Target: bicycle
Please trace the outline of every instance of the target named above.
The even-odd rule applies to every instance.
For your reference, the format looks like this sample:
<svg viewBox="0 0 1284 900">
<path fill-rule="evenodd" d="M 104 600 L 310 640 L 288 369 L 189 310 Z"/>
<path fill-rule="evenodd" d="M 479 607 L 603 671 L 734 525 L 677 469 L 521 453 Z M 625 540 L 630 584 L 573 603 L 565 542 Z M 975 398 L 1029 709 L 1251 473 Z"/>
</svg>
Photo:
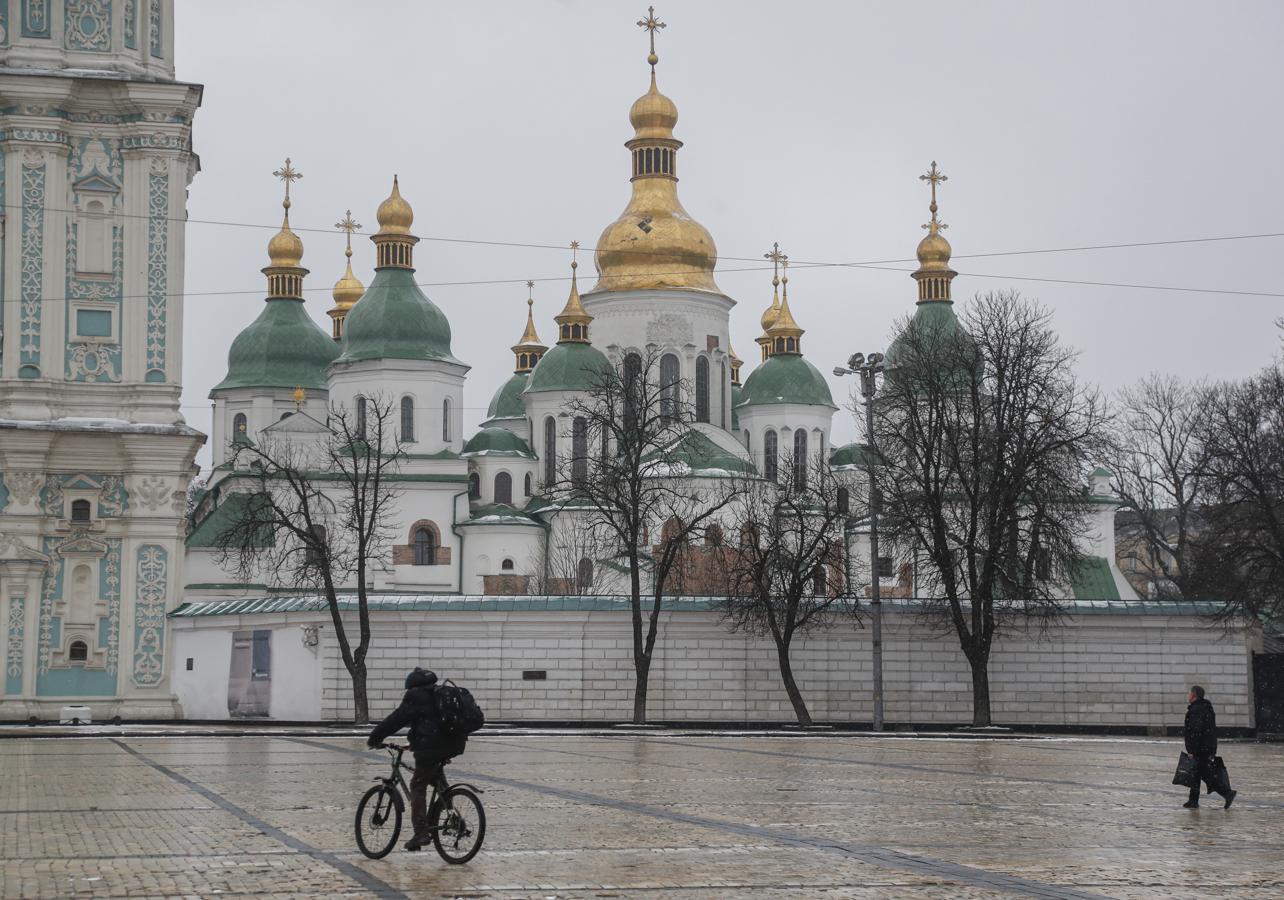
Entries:
<svg viewBox="0 0 1284 900">
<path fill-rule="evenodd" d="M 481 848 L 485 834 L 485 813 L 479 796 L 484 790 L 468 783 L 448 784 L 443 767 L 449 759 L 444 761 L 434 785 L 428 808 L 428 820 L 433 843 L 438 853 L 449 864 L 463 864 L 472 859 Z M 359 848 L 367 858 L 382 859 L 394 848 L 401 831 L 404 808 L 403 794 L 409 796 L 410 790 L 401 770 L 414 772 L 414 768 L 402 762 L 402 755 L 411 748 L 405 745 L 385 743 L 379 747 L 388 751 L 392 762 L 391 776 L 375 779 L 378 783 L 364 794 L 358 806 L 355 819 L 356 840 Z"/>
</svg>

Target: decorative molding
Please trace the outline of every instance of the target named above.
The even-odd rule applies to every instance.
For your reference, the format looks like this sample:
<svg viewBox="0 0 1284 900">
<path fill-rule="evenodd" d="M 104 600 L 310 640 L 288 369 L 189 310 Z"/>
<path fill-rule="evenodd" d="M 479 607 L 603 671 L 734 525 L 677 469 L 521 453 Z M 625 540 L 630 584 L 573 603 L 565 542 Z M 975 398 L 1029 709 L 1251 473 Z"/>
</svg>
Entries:
<svg viewBox="0 0 1284 900">
<path fill-rule="evenodd" d="M 51 21 L 50 0 L 21 0 L 21 36 L 29 38 L 51 38 Z"/>
<path fill-rule="evenodd" d="M 23 562 L 32 562 L 47 565 L 50 561 L 49 557 L 29 547 L 17 536 L 0 532 L 0 560 L 13 560 Z"/>
<path fill-rule="evenodd" d="M 139 686 L 154 686 L 163 679 L 163 648 L 165 625 L 165 604 L 168 570 L 168 554 L 162 546 L 154 544 L 143 544 L 137 550 L 137 598 L 135 606 L 135 638 L 133 664 L 133 681 Z"/>
<path fill-rule="evenodd" d="M 4 46 L 8 44 L 9 38 L 9 25 L 8 16 L 9 6 L 8 2 L 0 2 L 0 46 Z"/>
<path fill-rule="evenodd" d="M 9 141 L 21 141 L 31 143 L 66 145 L 70 143 L 69 137 L 64 132 L 42 129 L 14 128 L 0 132 L 0 140 Z"/>
<path fill-rule="evenodd" d="M 127 49 L 137 50 L 137 0 L 123 0 L 123 17 L 124 21 L 123 32 L 124 44 Z"/>
<path fill-rule="evenodd" d="M 149 511 L 154 511 L 169 500 L 171 492 L 166 479 L 158 475 L 134 476 L 129 492 L 131 497 L 137 501 L 138 505 Z"/>
<path fill-rule="evenodd" d="M 23 661 L 26 595 L 10 591 L 7 621 L 7 635 L 5 693 L 11 695 L 22 694 Z"/>
<path fill-rule="evenodd" d="M 58 518 L 66 518 L 65 489 L 98 491 L 97 517 L 102 518 L 115 518 L 123 516 L 130 506 L 130 498 L 122 476 L 113 474 L 72 473 L 68 474 L 48 474 L 39 493 L 39 508 L 43 515 Z"/>
<path fill-rule="evenodd" d="M 43 264 L 45 204 L 45 179 L 46 169 L 44 156 L 29 149 L 24 153 L 22 172 L 22 202 L 20 270 L 21 276 L 20 339 L 19 366 L 31 366 L 38 370 L 41 362 L 41 323 L 43 292 Z"/>
<path fill-rule="evenodd" d="M 162 0 L 150 0 L 149 17 L 149 42 L 150 52 L 153 57 L 162 58 L 164 49 L 163 45 Z"/>
<path fill-rule="evenodd" d="M 168 295 L 167 297 L 169 179 L 168 166 L 158 173 L 154 162 L 149 176 L 148 209 L 148 284 L 146 335 L 147 381 L 165 381 Z M 153 378 L 153 373 L 159 373 L 159 378 Z"/>
<path fill-rule="evenodd" d="M 123 138 L 122 148 L 126 150 L 149 149 L 166 149 L 182 151 L 188 150 L 190 145 L 190 135 L 172 135 L 157 132 L 149 135 L 133 135 Z"/>
<path fill-rule="evenodd" d="M 80 51 L 111 51 L 111 7 L 110 0 L 66 0 L 64 22 L 64 47 L 69 50 Z"/>
<path fill-rule="evenodd" d="M 101 382 L 118 383 L 121 377 L 119 369 L 121 350 L 118 344 L 96 344 L 79 343 L 67 345 L 67 378 L 72 381 L 90 383 Z"/>
</svg>

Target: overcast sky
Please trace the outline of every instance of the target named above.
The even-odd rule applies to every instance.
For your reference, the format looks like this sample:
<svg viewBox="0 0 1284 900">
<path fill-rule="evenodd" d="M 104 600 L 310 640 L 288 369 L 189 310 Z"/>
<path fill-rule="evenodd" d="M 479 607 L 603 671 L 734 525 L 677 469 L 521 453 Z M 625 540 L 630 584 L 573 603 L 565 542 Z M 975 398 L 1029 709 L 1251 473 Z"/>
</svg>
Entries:
<svg viewBox="0 0 1284 900">
<path fill-rule="evenodd" d="M 1284 293 L 1284 238 L 972 258 L 966 255 L 1284 232 L 1284 3 L 775 2 L 660 2 L 659 86 L 678 105 L 683 204 L 713 234 L 722 258 L 716 281 L 739 304 L 732 314 L 732 344 L 750 369 L 771 279 L 755 260 L 777 240 L 796 263 L 881 262 L 884 268 L 826 267 L 794 270 L 790 293 L 806 356 L 825 373 L 853 352 L 883 349 L 894 321 L 914 308 L 913 258 L 929 200 L 920 176 L 935 159 L 948 177 L 939 200 L 955 255 L 955 298 L 1013 287 L 1051 307 L 1064 340 L 1082 351 L 1078 375 L 1111 391 L 1154 370 L 1220 378 L 1247 375 L 1278 353 L 1284 298 L 1042 282 L 1016 277 Z M 177 77 L 206 86 L 193 137 L 203 168 L 190 189 L 183 411 L 191 425 L 210 431 L 209 388 L 225 375 L 227 345 L 262 309 L 266 242 L 280 222 L 280 183 L 270 175 L 288 155 L 305 177 L 294 188 L 293 222 L 305 240 L 309 312 L 329 332 L 330 288 L 343 271 L 342 236 L 331 227 L 349 207 L 368 235 L 395 171 L 416 215 L 418 278 L 452 322 L 454 354 L 472 366 L 465 394 L 467 432 L 475 429 L 495 388 L 510 374 L 525 311 L 526 279 L 535 278 L 537 327 L 548 344 L 566 294 L 567 252 L 445 240 L 591 246 L 629 199 L 628 106 L 648 87 L 642 2 L 479 2 L 179 1 L 176 14 Z M 372 279 L 373 246 L 359 236 L 354 258 L 363 283 Z M 835 414 L 834 443 L 854 438 L 852 414 Z M 851 386 L 832 378 L 835 399 L 845 404 Z M 197 220 L 248 223 L 271 228 L 200 224 Z"/>
</svg>

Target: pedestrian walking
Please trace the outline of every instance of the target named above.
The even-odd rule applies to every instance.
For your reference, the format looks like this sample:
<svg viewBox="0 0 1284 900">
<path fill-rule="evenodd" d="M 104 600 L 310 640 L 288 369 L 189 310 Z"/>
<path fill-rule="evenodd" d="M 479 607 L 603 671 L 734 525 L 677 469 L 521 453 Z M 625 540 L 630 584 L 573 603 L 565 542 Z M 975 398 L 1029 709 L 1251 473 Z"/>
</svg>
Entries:
<svg viewBox="0 0 1284 900">
<path fill-rule="evenodd" d="M 1196 777 L 1190 788 L 1189 800 L 1182 806 L 1192 809 L 1198 808 L 1201 782 L 1207 785 L 1210 793 L 1215 792 L 1224 797 L 1224 808 L 1229 809 L 1237 793 L 1231 789 L 1225 767 L 1216 755 L 1217 745 L 1215 712 L 1212 703 L 1206 699 L 1204 687 L 1194 684 L 1188 691 L 1188 703 L 1183 732 L 1186 752 L 1196 760 Z"/>
</svg>

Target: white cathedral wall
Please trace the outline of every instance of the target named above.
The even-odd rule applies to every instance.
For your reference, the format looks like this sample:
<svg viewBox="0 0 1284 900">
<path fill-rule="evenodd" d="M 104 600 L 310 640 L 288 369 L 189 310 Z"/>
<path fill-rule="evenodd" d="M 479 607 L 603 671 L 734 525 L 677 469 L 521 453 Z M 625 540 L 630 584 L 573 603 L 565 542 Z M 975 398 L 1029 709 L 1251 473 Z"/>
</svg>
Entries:
<svg viewBox="0 0 1284 900">
<path fill-rule="evenodd" d="M 1185 685 L 1203 683 L 1217 704 L 1222 726 L 1253 726 L 1250 690 L 1252 637 L 1243 631 L 1210 630 L 1199 616 L 1084 614 L 1055 626 L 1042 643 L 1032 634 L 1012 632 L 994 648 L 990 669 L 994 718 L 1000 723 L 1043 726 L 1176 726 L 1182 721 Z M 627 612 L 438 612 L 375 612 L 369 664 L 371 715 L 384 716 L 398 704 L 406 671 L 422 664 L 470 688 L 491 721 L 604 723 L 629 719 L 634 678 Z M 662 613 L 651 679 L 649 714 L 653 722 L 772 723 L 794 720 L 770 641 L 726 632 L 715 612 Z M 968 666 L 953 637 L 891 607 L 884 616 L 886 716 L 891 723 L 954 725 L 970 722 L 971 686 Z M 871 652 L 868 626 L 845 625 L 796 639 L 793 668 L 814 718 L 821 722 L 863 723 L 873 716 L 869 688 Z M 273 628 L 275 641 L 298 641 L 300 624 L 321 625 L 317 662 L 301 655 L 293 664 L 274 662 L 273 678 L 309 678 L 321 666 L 321 719 L 342 720 L 351 717 L 351 686 L 324 613 L 175 620 L 176 648 L 198 646 L 187 642 L 191 633 L 226 634 L 238 629 Z M 215 709 L 221 696 L 226 719 L 227 666 L 213 638 L 199 638 L 211 662 L 197 661 L 201 698 L 184 693 L 184 709 Z M 308 719 L 305 700 L 273 696 L 272 719 Z M 176 670 L 194 653 L 183 649 L 171 657 Z M 544 671 L 545 680 L 525 680 L 523 671 Z"/>
<path fill-rule="evenodd" d="M 461 451 L 463 443 L 463 388 L 468 366 L 439 361 L 386 359 L 332 364 L 329 370 L 329 393 L 332 405 L 353 415 L 357 396 L 380 397 L 382 402 L 393 404 L 392 425 L 400 431 L 399 403 L 404 396 L 414 400 L 414 441 L 406 441 L 404 449 L 409 453 L 434 453 L 442 450 Z"/>
<path fill-rule="evenodd" d="M 781 463 L 793 456 L 793 431 L 803 427 L 808 433 L 808 455 L 813 458 L 819 456 L 827 460 L 832 450 L 830 435 L 834 410 L 828 407 L 796 404 L 756 404 L 738 409 L 739 436 L 749 453 L 754 466 L 761 472 L 763 462 L 764 434 L 773 428 L 778 434 L 777 454 Z"/>
<path fill-rule="evenodd" d="M 543 529 L 537 526 L 516 526 L 488 525 L 467 527 L 460 530 L 464 537 L 464 578 L 463 593 L 471 595 L 484 594 L 484 576 L 495 575 L 538 576 L 542 560 Z M 507 559 L 513 560 L 513 570 L 504 570 L 502 563 Z"/>
</svg>

